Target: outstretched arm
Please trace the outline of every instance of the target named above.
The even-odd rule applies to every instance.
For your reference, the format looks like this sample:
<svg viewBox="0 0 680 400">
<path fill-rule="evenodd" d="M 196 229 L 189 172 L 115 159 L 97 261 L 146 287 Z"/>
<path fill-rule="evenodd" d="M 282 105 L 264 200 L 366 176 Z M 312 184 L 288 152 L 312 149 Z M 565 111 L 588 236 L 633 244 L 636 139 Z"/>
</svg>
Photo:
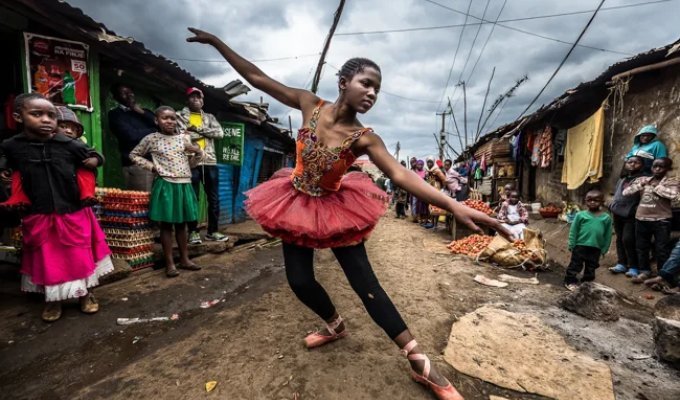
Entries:
<svg viewBox="0 0 680 400">
<path fill-rule="evenodd" d="M 321 99 L 314 94 L 306 90 L 289 87 L 273 79 L 267 75 L 256 66 L 238 54 L 213 34 L 194 28 L 188 28 L 195 36 L 187 38 L 187 42 L 195 42 L 208 44 L 216 48 L 229 64 L 249 83 L 254 87 L 270 95 L 287 106 L 301 110 L 309 109 L 315 107 Z"/>
<path fill-rule="evenodd" d="M 477 232 L 482 231 L 476 224 L 482 224 L 492 228 L 506 237 L 511 237 L 511 233 L 496 220 L 481 212 L 472 209 L 460 203 L 438 191 L 421 179 L 413 172 L 408 170 L 399 164 L 389 153 L 380 137 L 372 132 L 362 136 L 356 144 L 360 149 L 360 154 L 367 154 L 380 170 L 386 174 L 394 183 L 425 202 L 447 210 L 452 213 L 457 220 Z"/>
</svg>

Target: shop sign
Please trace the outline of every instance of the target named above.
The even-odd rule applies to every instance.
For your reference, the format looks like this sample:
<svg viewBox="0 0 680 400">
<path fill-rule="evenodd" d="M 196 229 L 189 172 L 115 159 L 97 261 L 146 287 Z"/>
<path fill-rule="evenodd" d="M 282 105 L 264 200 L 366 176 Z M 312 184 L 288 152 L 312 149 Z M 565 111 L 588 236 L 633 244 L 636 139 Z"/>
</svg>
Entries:
<svg viewBox="0 0 680 400">
<path fill-rule="evenodd" d="M 224 138 L 215 141 L 217 163 L 241 166 L 243 161 L 243 156 L 245 132 L 245 124 L 241 123 L 224 122 L 220 123 L 224 131 Z"/>
</svg>

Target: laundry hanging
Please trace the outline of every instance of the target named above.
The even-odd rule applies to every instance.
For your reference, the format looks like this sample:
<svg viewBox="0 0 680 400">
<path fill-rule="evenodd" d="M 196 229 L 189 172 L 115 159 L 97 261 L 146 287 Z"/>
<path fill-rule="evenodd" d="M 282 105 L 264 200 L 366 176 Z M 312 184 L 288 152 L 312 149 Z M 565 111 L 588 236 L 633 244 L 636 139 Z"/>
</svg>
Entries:
<svg viewBox="0 0 680 400">
<path fill-rule="evenodd" d="M 576 189 L 587 181 L 594 183 L 598 181 L 603 175 L 604 116 L 604 111 L 601 106 L 594 114 L 584 121 L 568 130 L 566 144 L 564 152 L 564 162 L 561 182 L 567 184 L 567 189 L 572 190 Z"/>
</svg>

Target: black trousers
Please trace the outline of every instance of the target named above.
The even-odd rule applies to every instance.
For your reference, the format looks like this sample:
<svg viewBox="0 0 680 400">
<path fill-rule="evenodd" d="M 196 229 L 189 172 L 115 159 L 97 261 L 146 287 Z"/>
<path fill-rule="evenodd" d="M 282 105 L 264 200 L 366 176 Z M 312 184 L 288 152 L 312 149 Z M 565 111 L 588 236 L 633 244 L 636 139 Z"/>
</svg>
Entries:
<svg viewBox="0 0 680 400">
<path fill-rule="evenodd" d="M 636 220 L 636 245 L 639 265 L 638 266 L 640 271 L 651 271 L 650 262 L 650 251 L 652 247 L 652 239 L 653 237 L 656 256 L 657 268 L 660 270 L 669 257 L 670 253 L 668 246 L 670 241 L 671 225 L 671 220 L 649 221 L 644 221 Z"/>
<path fill-rule="evenodd" d="M 206 194 L 208 206 L 208 226 L 207 233 L 211 234 L 218 231 L 219 207 L 218 184 L 218 172 L 216 166 L 198 166 L 192 170 L 192 185 L 198 199 L 199 196 L 201 183 L 202 183 Z M 193 221 L 188 224 L 190 232 L 197 232 L 198 221 Z"/>
<path fill-rule="evenodd" d="M 613 223 L 616 236 L 617 263 L 629 267 L 638 267 L 638 261 L 636 245 L 636 237 L 635 228 L 636 222 L 634 218 L 626 218 L 614 215 L 613 216 Z"/>
<path fill-rule="evenodd" d="M 405 209 L 406 204 L 403 202 L 397 202 L 396 205 L 396 215 L 397 217 L 404 216 L 405 218 L 406 214 Z"/>
<path fill-rule="evenodd" d="M 391 300 L 380 285 L 372 269 L 363 243 L 357 245 L 337 248 L 332 249 L 344 272 L 351 286 L 360 298 L 371 317 L 387 334 L 393 340 L 408 328 Z M 286 273 L 289 284 L 294 293 L 301 301 L 321 318 L 325 320 L 332 318 L 336 310 L 325 289 L 316 281 L 313 267 L 314 249 L 283 243 L 283 250 Z"/>
<path fill-rule="evenodd" d="M 595 277 L 595 272 L 599 265 L 601 250 L 595 247 L 587 246 L 582 246 L 576 245 L 572 251 L 572 255 L 570 263 L 566 271 L 564 283 L 567 284 L 577 283 L 578 281 L 577 275 L 583 270 L 583 275 L 580 282 L 594 281 Z"/>
</svg>

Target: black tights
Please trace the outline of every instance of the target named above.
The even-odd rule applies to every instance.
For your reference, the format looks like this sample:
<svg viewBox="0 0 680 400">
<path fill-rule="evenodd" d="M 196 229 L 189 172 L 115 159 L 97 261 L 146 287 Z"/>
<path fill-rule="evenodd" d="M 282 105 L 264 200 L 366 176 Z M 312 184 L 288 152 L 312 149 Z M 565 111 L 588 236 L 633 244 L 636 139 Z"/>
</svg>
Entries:
<svg viewBox="0 0 680 400">
<path fill-rule="evenodd" d="M 408 328 L 393 303 L 380 285 L 373 271 L 367 256 L 364 243 L 356 245 L 332 249 L 354 291 L 358 294 L 370 316 L 386 333 L 393 340 L 401 333 Z M 331 319 L 336 312 L 335 308 L 326 291 L 315 279 L 313 265 L 314 249 L 283 243 L 283 250 L 287 279 L 292 290 L 300 300 L 320 317 L 325 320 Z"/>
</svg>

